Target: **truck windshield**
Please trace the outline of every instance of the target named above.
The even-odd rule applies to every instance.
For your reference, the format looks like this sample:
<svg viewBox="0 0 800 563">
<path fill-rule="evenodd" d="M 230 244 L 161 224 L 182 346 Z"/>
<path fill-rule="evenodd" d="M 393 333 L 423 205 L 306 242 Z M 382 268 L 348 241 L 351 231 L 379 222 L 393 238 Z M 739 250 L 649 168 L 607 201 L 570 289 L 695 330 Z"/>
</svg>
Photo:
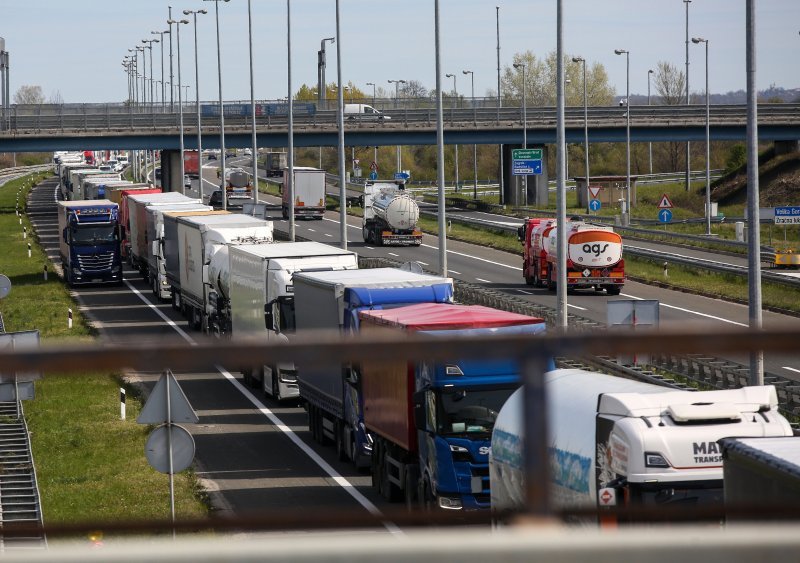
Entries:
<svg viewBox="0 0 800 563">
<path fill-rule="evenodd" d="M 89 245 L 112 242 L 116 241 L 116 230 L 114 226 L 106 224 L 104 225 L 81 225 L 73 226 L 72 231 L 72 243 L 76 245 Z"/>
<path fill-rule="evenodd" d="M 510 389 L 506 388 L 498 389 L 473 389 L 443 390 L 439 398 L 439 412 L 437 418 L 438 423 L 437 428 L 439 434 L 446 435 L 482 434 L 491 435 L 498 413 L 508 398 L 516 388 Z"/>
</svg>

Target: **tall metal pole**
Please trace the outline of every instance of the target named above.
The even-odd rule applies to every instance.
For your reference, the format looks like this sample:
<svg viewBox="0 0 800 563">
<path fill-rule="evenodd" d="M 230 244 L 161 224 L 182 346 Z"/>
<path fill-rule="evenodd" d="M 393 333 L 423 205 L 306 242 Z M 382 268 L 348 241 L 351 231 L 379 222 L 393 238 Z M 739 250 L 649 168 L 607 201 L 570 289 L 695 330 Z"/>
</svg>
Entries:
<svg viewBox="0 0 800 563">
<path fill-rule="evenodd" d="M 338 132 L 338 162 L 340 177 L 340 212 L 341 248 L 347 250 L 347 221 L 346 188 L 345 152 L 344 129 L 344 107 L 342 73 L 341 44 L 340 7 L 340 0 L 336 0 L 336 34 L 337 72 L 337 110 Z"/>
<path fill-rule="evenodd" d="M 652 175 L 653 173 L 652 147 L 652 143 L 650 140 L 648 143 L 649 165 L 649 174 Z M 651 104 L 651 84 L 650 77 L 654 72 L 651 68 L 648 72 L 648 106 L 652 105 Z"/>
<path fill-rule="evenodd" d="M 318 53 L 318 107 L 321 109 L 327 109 L 327 98 L 326 69 L 326 47 L 325 42 L 328 41 L 335 44 L 336 37 L 330 37 L 321 39 L 321 45 L 320 50 Z"/>
<path fill-rule="evenodd" d="M 287 0 L 287 91 L 288 113 L 288 172 L 286 183 L 283 188 L 288 193 L 289 207 L 289 235 L 290 241 L 295 242 L 295 228 L 294 184 L 294 143 L 293 132 L 292 75 L 291 52 L 291 23 L 290 0 Z"/>
<path fill-rule="evenodd" d="M 557 231 L 557 326 L 562 330 L 567 330 L 567 286 L 566 263 L 567 257 L 566 228 L 566 159 L 565 128 L 565 77 L 563 41 L 563 0 L 557 0 L 557 45 L 556 49 L 557 67 L 557 132 L 556 149 L 557 171 L 556 185 L 557 193 L 556 227 Z"/>
<path fill-rule="evenodd" d="M 252 40 L 252 34 L 253 28 L 252 23 L 251 4 L 251 0 L 248 0 L 248 23 L 249 45 L 250 81 L 251 114 L 252 122 L 252 147 L 253 191 L 253 196 L 254 202 L 258 203 L 258 192 L 259 188 L 258 179 L 258 170 L 257 166 L 258 160 L 258 152 L 256 130 L 256 114 L 254 92 L 254 60 Z M 291 105 L 291 96 L 289 99 L 289 105 Z"/>
<path fill-rule="evenodd" d="M 523 121 L 523 149 L 527 149 L 527 119 L 526 96 L 526 63 L 514 63 L 513 66 L 516 69 L 522 69 L 522 99 Z M 517 202 L 518 205 L 527 203 L 527 175 L 522 175 L 523 187 L 523 193 L 520 201 Z"/>
<path fill-rule="evenodd" d="M 623 225 L 628 226 L 631 208 L 631 191 L 630 168 L 630 114 L 631 110 L 630 99 L 630 77 L 629 50 L 617 49 L 614 54 L 620 55 L 624 54 L 626 57 L 626 97 L 625 101 L 626 115 L 626 207 L 624 216 Z"/>
<path fill-rule="evenodd" d="M 756 75 L 756 45 L 755 0 L 746 0 L 746 41 L 747 105 L 747 187 L 748 253 L 748 264 L 749 324 L 751 329 L 762 330 L 762 308 L 760 242 L 760 217 L 758 155 L 757 90 Z M 764 385 L 764 362 L 763 351 L 751 352 L 749 385 Z"/>
<path fill-rule="evenodd" d="M 706 113 L 706 131 L 705 146 L 706 152 L 705 156 L 706 164 L 706 191 L 705 195 L 706 205 L 706 235 L 711 236 L 711 215 L 710 186 L 710 108 L 709 79 L 708 52 L 709 40 L 701 38 L 692 38 L 692 42 L 696 44 L 704 43 L 705 47 L 705 91 Z"/>
<path fill-rule="evenodd" d="M 367 82 L 366 84 L 367 86 L 372 85 L 373 87 L 372 105 L 374 109 L 376 102 L 376 87 L 375 83 Z M 378 155 L 378 148 L 376 144 L 374 147 L 373 163 L 374 161 L 377 165 Z"/>
<path fill-rule="evenodd" d="M 399 107 L 398 106 L 399 92 L 399 84 L 404 84 L 407 82 L 401 79 L 399 80 L 393 80 L 389 79 L 387 83 L 394 83 L 396 91 L 395 100 L 395 108 Z M 402 170 L 401 146 L 396 144 L 396 172 L 401 172 Z"/>
<path fill-rule="evenodd" d="M 584 117 L 584 142 L 585 164 L 585 173 L 587 193 L 587 212 L 590 211 L 589 203 L 591 198 L 589 191 L 590 180 L 589 159 L 588 123 L 588 104 L 587 91 L 586 68 L 586 60 L 582 57 L 573 57 L 573 62 L 582 62 L 583 78 Z"/>
<path fill-rule="evenodd" d="M 202 123 L 200 111 L 199 96 L 199 63 L 198 46 L 197 23 L 197 14 L 208 14 L 204 8 L 199 10 L 183 10 L 185 15 L 193 14 L 194 32 L 195 64 L 195 79 L 196 101 L 197 137 L 198 171 L 199 195 L 200 201 L 203 202 L 203 176 L 202 172 L 203 162 L 202 135 Z"/>
<path fill-rule="evenodd" d="M 500 38 L 499 11 L 500 7 L 496 5 L 496 27 L 497 49 L 497 120 L 499 125 L 500 117 L 500 108 L 502 107 L 500 65 Z M 503 146 L 502 143 L 498 145 L 499 161 L 499 202 L 501 206 L 505 203 L 504 182 L 504 165 Z"/>
<path fill-rule="evenodd" d="M 219 108 L 220 124 L 220 164 L 221 168 L 220 185 L 223 206 L 223 210 L 227 210 L 226 178 L 225 138 L 224 121 L 224 108 L 223 104 L 221 54 L 219 23 L 219 2 L 222 1 L 226 2 L 230 0 L 203 0 L 206 1 L 213 1 L 215 6 L 216 33 L 217 51 L 218 75 Z"/>
<path fill-rule="evenodd" d="M 474 89 L 474 72 L 470 70 L 464 70 L 462 74 L 469 74 L 471 78 L 471 100 L 473 108 L 474 126 L 477 127 L 476 107 Z M 474 174 L 473 195 L 473 199 L 477 201 L 477 144 L 473 144 L 473 170 Z"/>
<path fill-rule="evenodd" d="M 437 173 L 438 195 L 438 222 L 439 256 L 440 274 L 445 277 L 448 273 L 447 262 L 447 249 L 444 186 L 445 182 L 444 165 L 444 144 L 441 69 L 440 48 L 440 33 L 439 0 L 435 0 L 435 61 L 437 104 Z"/>
<path fill-rule="evenodd" d="M 686 74 L 685 78 L 686 92 L 686 105 L 690 105 L 689 71 L 689 5 L 692 0 L 683 0 L 686 14 L 685 19 L 686 23 L 685 28 L 685 58 Z M 690 142 L 687 141 L 686 146 L 686 161 L 685 184 L 685 191 L 690 191 L 691 158 L 690 149 Z"/>
<path fill-rule="evenodd" d="M 162 112 L 165 108 L 166 90 L 166 84 L 164 74 L 164 42 L 163 35 L 170 33 L 168 29 L 167 31 L 151 31 L 151 34 L 160 36 L 160 44 L 161 66 L 161 98 Z"/>
<path fill-rule="evenodd" d="M 174 82 L 173 73 L 173 52 L 172 29 L 172 24 L 169 24 L 170 45 L 169 54 L 170 80 L 170 112 L 174 112 L 174 107 L 173 86 Z M 172 18 L 171 11 L 172 7 L 168 5 L 168 19 L 172 22 Z"/>
<path fill-rule="evenodd" d="M 459 147 L 457 143 L 454 146 L 454 172 L 455 182 L 454 191 L 459 193 Z M 454 96 L 457 100 L 458 97 L 457 88 L 457 76 L 454 74 L 447 74 L 444 76 L 453 78 L 453 88 Z"/>
<path fill-rule="evenodd" d="M 185 153 L 184 136 L 183 113 L 183 103 L 181 79 L 180 39 L 180 25 L 191 23 L 186 19 L 169 22 L 176 24 L 176 33 L 178 73 L 178 101 L 180 141 L 180 175 L 181 191 L 185 196 L 185 183 L 184 179 L 185 173 Z"/>
</svg>

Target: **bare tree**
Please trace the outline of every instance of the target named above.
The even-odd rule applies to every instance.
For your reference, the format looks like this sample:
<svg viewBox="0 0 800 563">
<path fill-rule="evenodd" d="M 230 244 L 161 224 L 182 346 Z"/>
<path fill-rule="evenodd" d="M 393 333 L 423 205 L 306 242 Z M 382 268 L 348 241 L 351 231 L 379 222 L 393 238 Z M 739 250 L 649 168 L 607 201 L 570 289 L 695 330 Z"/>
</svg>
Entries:
<svg viewBox="0 0 800 563">
<path fill-rule="evenodd" d="M 42 104 L 46 101 L 41 86 L 35 85 L 22 85 L 14 95 L 14 103 L 19 105 L 22 104 Z"/>
<path fill-rule="evenodd" d="M 655 89 L 663 104 L 666 105 L 678 105 L 685 102 L 685 93 L 686 87 L 685 74 L 669 62 L 661 61 L 657 65 L 657 69 L 655 79 Z"/>
<path fill-rule="evenodd" d="M 402 96 L 412 98 L 424 98 L 428 96 L 427 88 L 418 80 L 408 80 L 406 83 L 401 85 L 399 90 Z"/>
<path fill-rule="evenodd" d="M 53 104 L 60 105 L 64 103 L 63 97 L 60 92 L 61 91 L 57 89 L 52 91 L 47 103 Z"/>
</svg>

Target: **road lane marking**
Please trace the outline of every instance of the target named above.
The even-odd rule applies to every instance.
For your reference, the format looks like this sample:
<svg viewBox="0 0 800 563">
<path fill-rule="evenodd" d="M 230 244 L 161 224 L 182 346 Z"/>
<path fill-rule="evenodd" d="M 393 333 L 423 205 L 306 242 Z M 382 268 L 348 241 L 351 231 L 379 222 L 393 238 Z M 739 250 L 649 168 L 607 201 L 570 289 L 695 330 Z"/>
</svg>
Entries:
<svg viewBox="0 0 800 563">
<path fill-rule="evenodd" d="M 584 311 L 588 310 L 586 308 L 571 304 L 568 303 L 567 306 L 570 307 L 583 311 Z"/>
<path fill-rule="evenodd" d="M 308 231 L 311 232 L 316 232 L 314 229 L 310 228 L 308 228 Z"/>
<path fill-rule="evenodd" d="M 423 266 L 429 266 L 429 264 L 425 262 L 418 260 L 417 261 L 418 263 Z"/>
<path fill-rule="evenodd" d="M 788 366 L 782 366 L 782 369 L 785 369 L 793 372 L 800 373 L 800 369 L 793 368 Z"/>
<path fill-rule="evenodd" d="M 391 252 L 388 252 L 388 254 L 395 257 L 399 257 L 399 255 L 395 253 Z"/>
<path fill-rule="evenodd" d="M 328 237 L 332 237 L 333 235 L 326 233 L 324 233 L 324 236 Z"/>
<path fill-rule="evenodd" d="M 480 282 L 485 283 L 494 283 L 489 280 L 484 279 L 475 277 L 475 279 Z"/>
<path fill-rule="evenodd" d="M 528 295 L 533 295 L 533 293 L 528 291 L 523 290 L 519 289 L 521 290 L 516 290 L 523 294 Z"/>
<path fill-rule="evenodd" d="M 136 295 L 150 308 L 182 337 L 192 346 L 196 346 L 197 344 L 190 336 L 173 321 L 166 316 L 157 306 L 152 303 L 137 289 L 126 279 L 123 279 L 124 283 L 128 286 L 131 291 Z"/>
<path fill-rule="evenodd" d="M 456 271 L 451 269 L 449 269 L 448 272 L 449 272 L 456 275 L 462 275 L 461 272 Z"/>
<path fill-rule="evenodd" d="M 738 326 L 747 327 L 748 325 L 716 316 L 699 312 L 684 308 L 666 304 L 662 302 L 659 302 L 660 306 L 704 317 Z M 637 300 L 645 300 L 642 298 L 626 294 L 620 294 L 621 296 Z"/>
</svg>

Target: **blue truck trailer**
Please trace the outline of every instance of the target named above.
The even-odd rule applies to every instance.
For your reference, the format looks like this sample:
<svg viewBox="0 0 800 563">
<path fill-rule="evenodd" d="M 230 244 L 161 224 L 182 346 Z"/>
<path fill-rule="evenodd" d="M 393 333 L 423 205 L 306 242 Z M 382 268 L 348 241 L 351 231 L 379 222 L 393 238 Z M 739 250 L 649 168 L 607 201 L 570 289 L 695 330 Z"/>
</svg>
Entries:
<svg viewBox="0 0 800 563">
<path fill-rule="evenodd" d="M 65 280 L 72 286 L 81 284 L 104 283 L 122 284 L 122 271 L 119 234 L 119 212 L 118 205 L 108 200 L 83 200 L 81 201 L 58 201 L 58 216 L 60 239 L 60 252 Z"/>
<path fill-rule="evenodd" d="M 490 508 L 489 455 L 493 428 L 498 414 L 508 398 L 521 384 L 519 368 L 515 360 L 454 359 L 448 362 L 422 361 L 379 361 L 362 363 L 360 373 L 364 405 L 364 421 L 367 431 L 374 433 L 371 461 L 372 484 L 376 492 L 391 501 L 405 500 L 408 505 L 419 503 L 426 507 L 453 510 L 481 510 Z M 363 311 L 359 313 L 361 334 L 367 336 L 394 332 L 400 335 L 414 333 L 435 337 L 472 336 L 485 337 L 489 346 L 491 335 L 536 335 L 546 330 L 543 319 L 478 306 L 426 303 L 391 309 Z"/>
<path fill-rule="evenodd" d="M 326 329 L 354 333 L 359 329 L 358 313 L 363 310 L 388 308 L 417 303 L 451 303 L 453 299 L 453 283 L 451 279 L 392 268 L 306 272 L 294 273 L 295 317 L 297 333 L 315 329 Z M 369 467 L 373 436 L 364 427 L 361 387 L 357 366 L 334 366 L 324 369 L 304 366 L 298 362 L 298 380 L 300 396 L 307 401 L 310 431 L 319 443 L 335 443 L 340 460 L 351 460 L 357 467 Z"/>
</svg>

